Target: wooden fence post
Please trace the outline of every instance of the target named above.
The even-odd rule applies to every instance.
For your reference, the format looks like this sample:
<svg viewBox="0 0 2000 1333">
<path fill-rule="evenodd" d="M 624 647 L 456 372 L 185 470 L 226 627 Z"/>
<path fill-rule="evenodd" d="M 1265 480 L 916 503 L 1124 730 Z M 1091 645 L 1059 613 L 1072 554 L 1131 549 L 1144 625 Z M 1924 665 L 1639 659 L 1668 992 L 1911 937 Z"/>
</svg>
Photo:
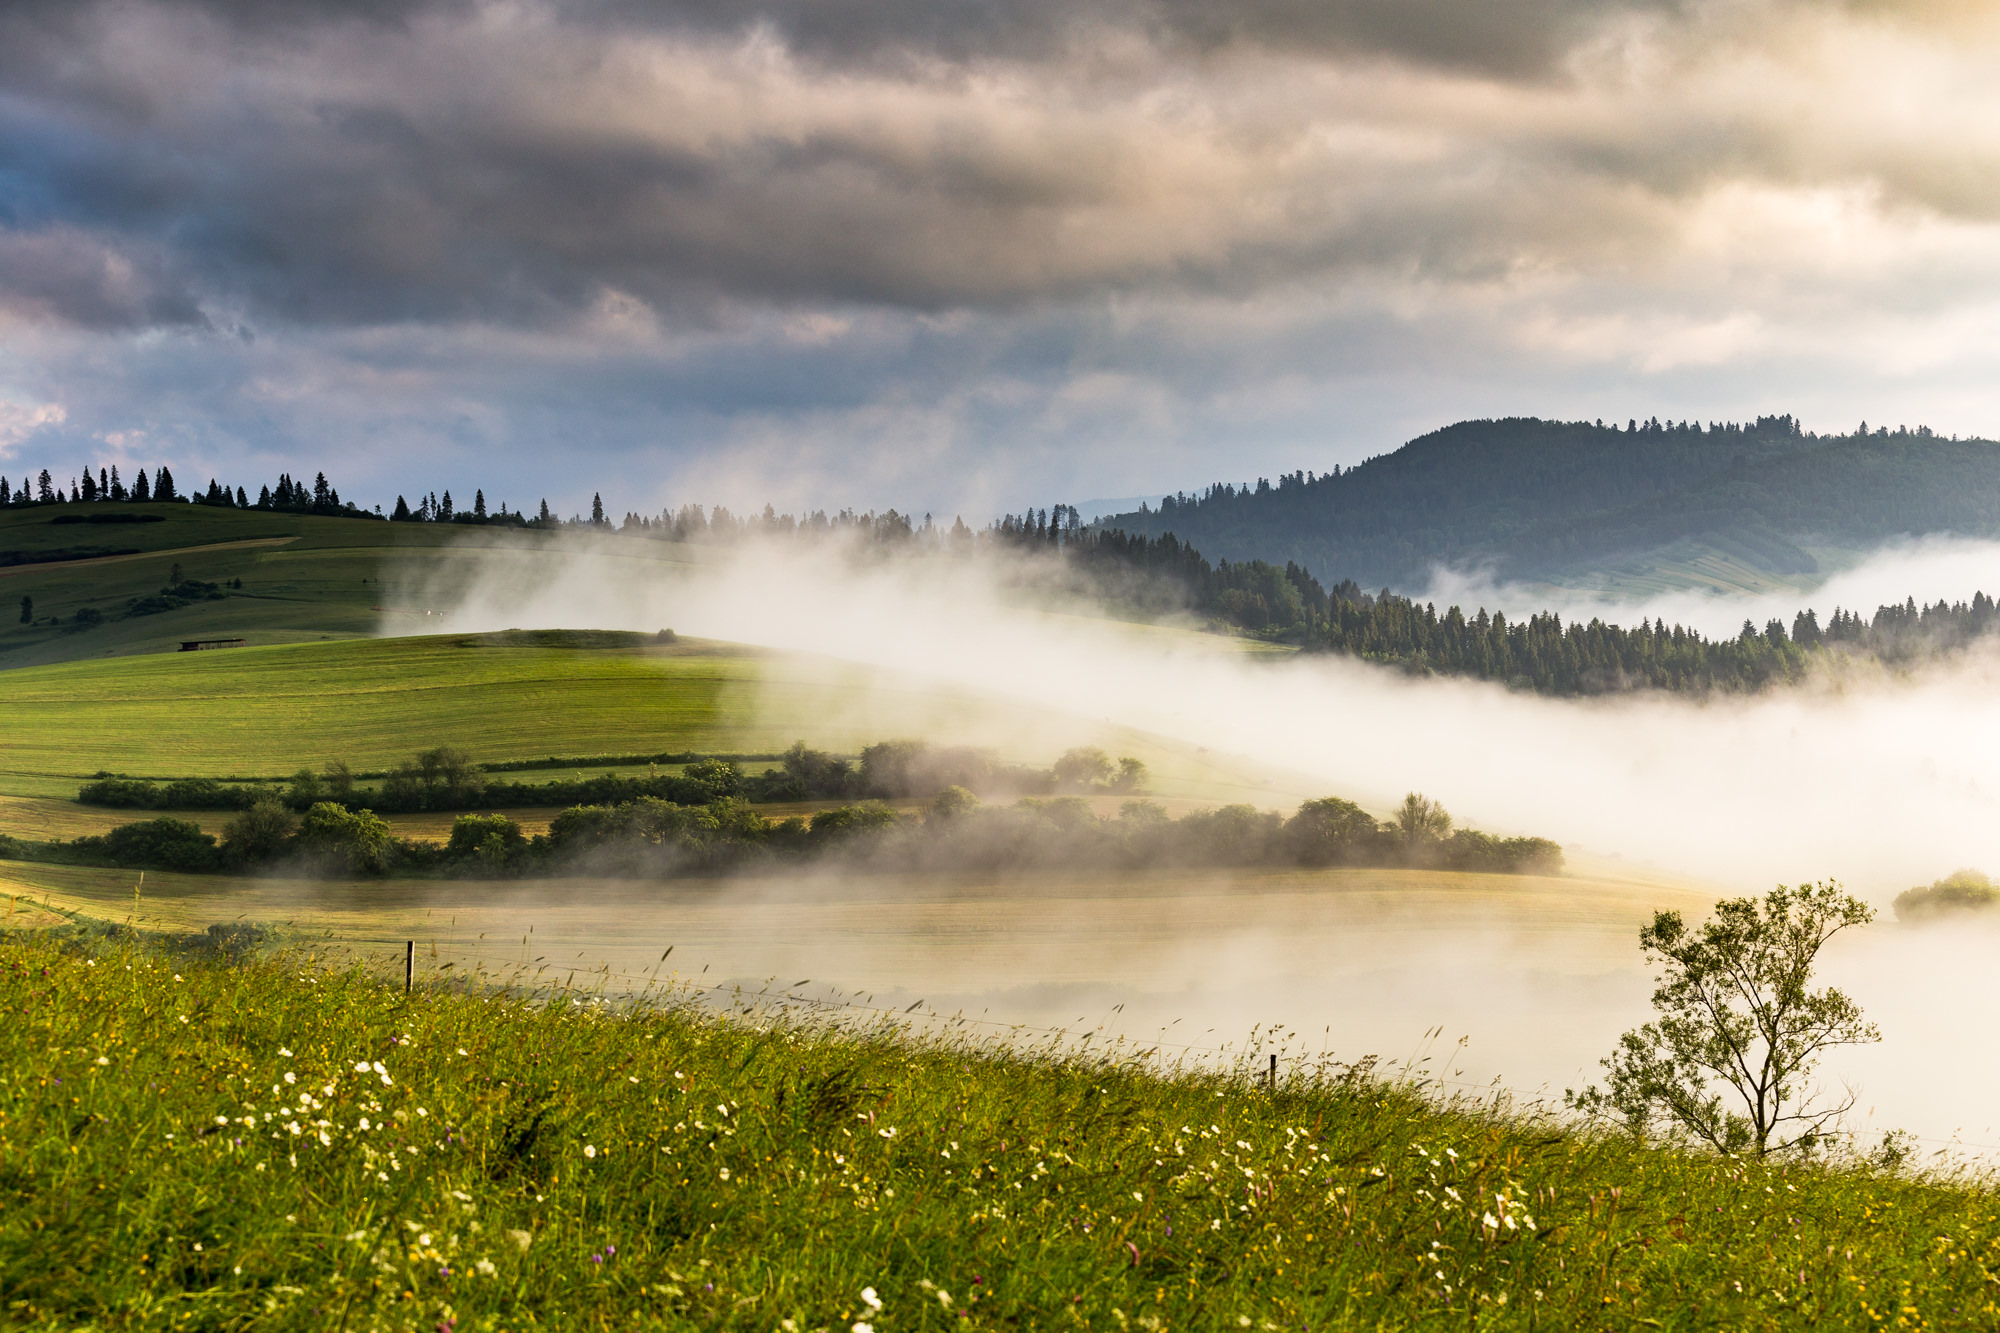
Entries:
<svg viewBox="0 0 2000 1333">
<path fill-rule="evenodd" d="M 415 940 L 406 941 L 405 993 L 407 997 L 412 991 L 413 983 L 415 948 Z"/>
</svg>

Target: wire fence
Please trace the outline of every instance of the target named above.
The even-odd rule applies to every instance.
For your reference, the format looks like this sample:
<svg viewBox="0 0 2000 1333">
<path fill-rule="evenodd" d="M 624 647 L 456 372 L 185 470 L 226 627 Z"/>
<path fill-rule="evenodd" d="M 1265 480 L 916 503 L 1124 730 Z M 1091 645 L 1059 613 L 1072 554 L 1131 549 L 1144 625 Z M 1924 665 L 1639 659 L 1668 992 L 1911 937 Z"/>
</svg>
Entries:
<svg viewBox="0 0 2000 1333">
<path fill-rule="evenodd" d="M 1271 1089 L 1362 1077 L 1380 1078 L 1419 1094 L 1445 1092 L 1463 1102 L 1470 1093 L 1514 1114 L 1556 1113 L 1559 1109 L 1544 1097 L 1523 1093 L 1498 1078 L 1482 1084 L 1431 1071 L 1428 1048 L 1443 1036 L 1441 1026 L 1426 1030 L 1425 1046 L 1400 1063 L 1383 1068 L 1375 1056 L 1341 1062 L 1324 1046 L 1309 1054 L 1295 1046 L 1302 1034 L 1284 1025 L 1254 1026 L 1241 1043 L 1208 1044 L 1140 1036 L 1120 1030 L 1111 1019 L 1058 1026 L 936 1010 L 921 998 L 908 1006 L 886 1006 L 836 995 L 801 993 L 809 978 L 780 987 L 773 977 L 754 987 L 739 980 L 709 983 L 662 970 L 675 949 L 667 949 L 651 972 L 622 972 L 607 964 L 549 967 L 546 955 L 498 969 L 476 952 L 441 953 L 438 940 L 423 946 L 431 965 L 426 976 L 418 972 L 419 942 L 405 938 L 326 931 L 319 942 L 373 974 L 389 976 L 400 970 L 406 989 L 457 984 L 532 1000 L 584 994 L 598 1000 L 643 1005 L 650 996 L 673 1005 L 693 1005 L 753 1018 L 779 1011 L 811 1014 L 856 1031 L 858 1017 L 907 1037 L 936 1038 L 957 1029 L 989 1032 L 1001 1046 L 1021 1051 L 1023 1039 L 1040 1039 L 1044 1049 L 1139 1064 L 1153 1059 L 1156 1071 L 1166 1073 L 1163 1051 L 1180 1052 L 1179 1072 L 1199 1056 L 1206 1071 L 1252 1076 L 1259 1056 L 1269 1059 L 1264 1080 Z M 1934 1157 L 1966 1152 L 2000 1153 L 2000 1143 L 1896 1132 L 1901 1141 L 1935 1146 Z M 43 898 L 43 910 L 77 921 L 97 920 Z M 1864 1131 L 1839 1130 L 1826 1133 L 1859 1151 Z M 638 990 L 611 991 L 613 981 L 637 984 Z M 540 980 L 551 970 L 563 973 L 561 982 Z"/>
</svg>

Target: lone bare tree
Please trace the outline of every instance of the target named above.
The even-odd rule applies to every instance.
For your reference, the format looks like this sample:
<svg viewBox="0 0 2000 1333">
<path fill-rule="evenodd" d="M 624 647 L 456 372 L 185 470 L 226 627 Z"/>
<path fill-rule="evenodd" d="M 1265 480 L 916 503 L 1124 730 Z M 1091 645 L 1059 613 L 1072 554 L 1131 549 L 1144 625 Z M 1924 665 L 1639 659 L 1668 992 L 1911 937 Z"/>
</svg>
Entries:
<svg viewBox="0 0 2000 1333">
<path fill-rule="evenodd" d="M 1808 1081 L 1822 1053 L 1835 1045 L 1873 1043 L 1881 1036 L 1850 997 L 1835 988 L 1809 989 L 1818 953 L 1836 933 L 1872 921 L 1873 910 L 1830 881 L 1719 903 L 1712 919 L 1691 931 L 1676 912 L 1660 912 L 1639 932 L 1642 950 L 1665 969 L 1652 999 L 1658 1019 L 1623 1035 L 1614 1054 L 1600 1062 L 1607 1072 L 1606 1086 L 1567 1092 L 1566 1103 L 1589 1114 L 1618 1114 L 1637 1133 L 1665 1124 L 1728 1153 L 1809 1152 L 1853 1103 L 1852 1093 L 1835 1105 L 1814 1105 Z"/>
</svg>

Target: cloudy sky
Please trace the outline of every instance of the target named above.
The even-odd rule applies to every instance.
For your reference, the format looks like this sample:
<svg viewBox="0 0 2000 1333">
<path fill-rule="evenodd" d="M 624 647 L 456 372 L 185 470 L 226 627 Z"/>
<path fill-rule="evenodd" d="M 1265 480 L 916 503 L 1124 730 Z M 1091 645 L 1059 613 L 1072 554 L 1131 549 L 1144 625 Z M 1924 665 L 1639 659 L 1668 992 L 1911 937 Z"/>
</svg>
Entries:
<svg viewBox="0 0 2000 1333">
<path fill-rule="evenodd" d="M 182 478 L 244 481 L 324 467 L 351 499 L 439 488 L 573 509 L 599 487 L 616 509 L 694 500 L 966 510 L 1149 493 L 1357 460 L 1469 415 L 1726 419 L 1789 410 L 1820 430 L 1869 421 L 1999 435 L 2000 9 L 1952 0 L 1633 0 L 742 0 L 9 0 L 0 11 L 0 470 L 169 461 Z"/>
</svg>

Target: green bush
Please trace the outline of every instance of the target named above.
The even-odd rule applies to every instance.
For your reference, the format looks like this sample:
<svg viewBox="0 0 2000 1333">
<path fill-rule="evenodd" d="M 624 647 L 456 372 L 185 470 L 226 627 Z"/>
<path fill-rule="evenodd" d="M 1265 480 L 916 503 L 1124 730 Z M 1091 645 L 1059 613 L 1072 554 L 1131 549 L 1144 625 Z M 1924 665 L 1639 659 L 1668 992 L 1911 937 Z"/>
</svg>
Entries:
<svg viewBox="0 0 2000 1333">
<path fill-rule="evenodd" d="M 2000 900 L 2000 892 L 1983 872 L 1972 869 L 1962 869 L 1929 885 L 1906 890 L 1894 899 L 1894 911 L 1899 921 L 1917 922 L 1968 913 L 1991 910 Z"/>
<path fill-rule="evenodd" d="M 329 865 L 351 873 L 380 874 L 388 868 L 393 843 L 389 826 L 370 811 L 351 811 L 333 802 L 319 802 L 309 809 L 300 822 L 296 843 L 305 851 Z"/>
<path fill-rule="evenodd" d="M 103 858 L 114 865 L 138 868 L 153 868 L 195 873 L 214 871 L 219 865 L 215 838 L 189 822 L 172 818 L 160 818 L 117 827 L 100 837 L 77 839 L 74 845 L 102 853 Z"/>
</svg>

